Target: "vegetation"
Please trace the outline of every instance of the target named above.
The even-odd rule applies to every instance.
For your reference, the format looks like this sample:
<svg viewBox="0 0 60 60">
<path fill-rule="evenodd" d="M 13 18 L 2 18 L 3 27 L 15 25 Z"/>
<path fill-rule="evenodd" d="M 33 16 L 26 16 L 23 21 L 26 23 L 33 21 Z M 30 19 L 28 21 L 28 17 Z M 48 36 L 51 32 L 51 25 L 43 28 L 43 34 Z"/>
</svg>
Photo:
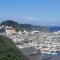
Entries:
<svg viewBox="0 0 60 60">
<path fill-rule="evenodd" d="M 5 29 L 3 27 L 1 30 L 0 28 L 0 33 L 6 32 L 5 31 Z"/>
<path fill-rule="evenodd" d="M 14 28 L 18 27 L 18 23 L 14 21 L 10 20 L 5 20 L 7 21 L 4 21 L 0 24 L 2 25 L 13 26 Z"/>
<path fill-rule="evenodd" d="M 7 20 L 3 22 L 2 21 L 1 25 L 13 26 L 11 27 L 16 28 L 17 31 L 21 30 L 22 31 L 26 30 L 29 31 L 34 30 L 47 31 L 47 27 L 45 26 L 37 26 L 29 24 L 20 24 L 17 22 L 11 20 Z"/>
<path fill-rule="evenodd" d="M 27 56 L 24 56 L 16 46 L 12 41 L 12 40 L 6 37 L 0 35 L 0 60 L 29 60 L 25 57 Z"/>
</svg>

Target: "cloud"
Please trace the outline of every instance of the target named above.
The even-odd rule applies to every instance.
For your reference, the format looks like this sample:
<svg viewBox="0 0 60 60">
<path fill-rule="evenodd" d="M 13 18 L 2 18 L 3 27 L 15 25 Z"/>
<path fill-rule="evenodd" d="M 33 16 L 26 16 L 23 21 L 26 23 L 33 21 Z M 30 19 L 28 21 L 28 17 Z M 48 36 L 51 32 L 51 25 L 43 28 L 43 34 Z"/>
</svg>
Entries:
<svg viewBox="0 0 60 60">
<path fill-rule="evenodd" d="M 56 19 L 51 19 L 53 20 L 49 20 L 49 22 L 54 23 L 60 23 L 60 20 Z"/>
<path fill-rule="evenodd" d="M 20 19 L 25 20 L 34 20 L 34 18 L 30 17 L 20 17 Z"/>
</svg>

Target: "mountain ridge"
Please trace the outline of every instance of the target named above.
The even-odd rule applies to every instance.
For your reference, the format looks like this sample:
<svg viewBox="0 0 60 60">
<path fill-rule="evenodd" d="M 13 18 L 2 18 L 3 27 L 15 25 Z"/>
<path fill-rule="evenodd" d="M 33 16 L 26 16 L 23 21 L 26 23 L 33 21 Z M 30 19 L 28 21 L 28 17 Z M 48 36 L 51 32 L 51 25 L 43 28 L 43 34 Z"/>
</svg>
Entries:
<svg viewBox="0 0 60 60">
<path fill-rule="evenodd" d="M 12 20 L 8 20 L 1 22 L 1 25 L 12 26 L 14 28 L 19 29 L 17 30 L 21 29 L 19 30 L 25 30 L 29 31 L 33 30 L 46 31 L 47 29 L 47 27 L 45 26 L 41 26 L 28 24 L 21 24 Z"/>
</svg>

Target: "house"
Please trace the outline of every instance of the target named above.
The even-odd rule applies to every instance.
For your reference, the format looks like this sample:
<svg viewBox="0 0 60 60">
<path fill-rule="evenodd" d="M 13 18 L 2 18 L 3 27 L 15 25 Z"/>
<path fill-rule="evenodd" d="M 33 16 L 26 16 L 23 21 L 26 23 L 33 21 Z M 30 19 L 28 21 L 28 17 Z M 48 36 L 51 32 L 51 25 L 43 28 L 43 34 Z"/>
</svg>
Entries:
<svg viewBox="0 0 60 60">
<path fill-rule="evenodd" d="M 29 32 L 25 30 L 24 31 L 25 34 L 29 34 Z"/>
<path fill-rule="evenodd" d="M 23 33 L 19 30 L 18 35 L 19 33 L 19 35 Z"/>
<path fill-rule="evenodd" d="M 39 31 L 32 31 L 31 33 L 33 34 L 34 33 L 39 33 Z"/>
<path fill-rule="evenodd" d="M 7 26 L 5 30 L 5 33 L 9 35 L 10 34 L 16 34 L 16 30 L 14 28 L 10 27 Z"/>
</svg>

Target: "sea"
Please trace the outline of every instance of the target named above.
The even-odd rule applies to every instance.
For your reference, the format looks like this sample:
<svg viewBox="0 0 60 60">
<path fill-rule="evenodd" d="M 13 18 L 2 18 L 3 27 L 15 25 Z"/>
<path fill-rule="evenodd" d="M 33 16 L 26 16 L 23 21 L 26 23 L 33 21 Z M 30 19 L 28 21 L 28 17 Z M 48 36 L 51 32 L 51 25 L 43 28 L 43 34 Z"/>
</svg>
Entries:
<svg viewBox="0 0 60 60">
<path fill-rule="evenodd" d="M 42 60 L 60 60 L 60 51 L 57 51 L 57 55 L 50 55 L 48 54 L 44 56 L 46 57 L 42 57 Z"/>
<path fill-rule="evenodd" d="M 34 56 L 30 57 L 30 60 L 60 60 L 60 50 L 59 52 L 58 50 L 57 55 L 47 54 L 42 54 L 42 57 L 40 53 L 40 55 L 38 54 Z"/>
</svg>

